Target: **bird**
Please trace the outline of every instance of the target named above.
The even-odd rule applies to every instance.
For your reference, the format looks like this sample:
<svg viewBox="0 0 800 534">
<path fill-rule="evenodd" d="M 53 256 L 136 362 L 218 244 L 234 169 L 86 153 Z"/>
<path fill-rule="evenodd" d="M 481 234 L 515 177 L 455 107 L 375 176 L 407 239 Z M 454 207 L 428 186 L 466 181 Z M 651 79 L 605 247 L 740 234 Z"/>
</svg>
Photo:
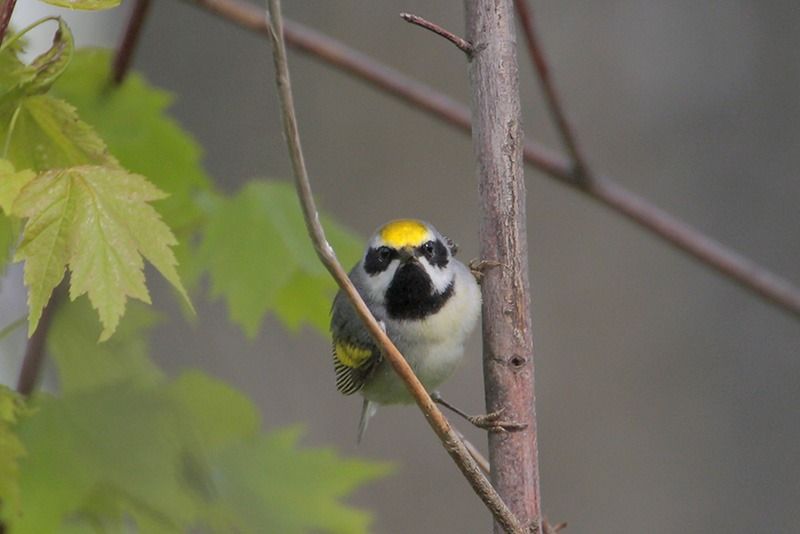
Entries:
<svg viewBox="0 0 800 534">
<path fill-rule="evenodd" d="M 438 397 L 436 388 L 452 375 L 463 359 L 465 342 L 477 323 L 481 307 L 481 294 L 478 282 L 471 269 L 455 258 L 457 247 L 453 241 L 438 231 L 430 223 L 416 219 L 400 219 L 387 222 L 374 232 L 362 257 L 349 273 L 350 279 L 372 313 L 405 358 L 426 389 Z M 413 399 L 403 382 L 385 359 L 345 294 L 340 290 L 334 298 L 330 324 L 334 370 L 337 390 L 345 395 L 361 394 L 363 398 L 357 441 L 361 442 L 370 419 L 381 405 L 412 403 Z"/>
</svg>

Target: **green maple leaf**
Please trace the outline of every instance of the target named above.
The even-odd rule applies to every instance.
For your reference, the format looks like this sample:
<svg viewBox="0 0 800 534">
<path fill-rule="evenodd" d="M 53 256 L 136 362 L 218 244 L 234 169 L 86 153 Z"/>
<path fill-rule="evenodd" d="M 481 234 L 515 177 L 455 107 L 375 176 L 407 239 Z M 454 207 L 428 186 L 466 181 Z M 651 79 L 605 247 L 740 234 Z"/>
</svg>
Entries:
<svg viewBox="0 0 800 534">
<path fill-rule="evenodd" d="M 15 227 L 15 221 L 8 217 L 0 213 L 0 274 L 1 276 L 4 272 L 10 257 L 10 252 L 16 241 L 18 233 Z"/>
<path fill-rule="evenodd" d="M 149 303 L 150 297 L 144 282 L 143 257 L 155 266 L 188 302 L 188 298 L 175 269 L 176 261 L 170 247 L 176 243 L 175 238 L 149 202 L 163 198 L 164 193 L 140 176 L 119 169 L 89 165 L 45 172 L 22 189 L 12 206 L 15 215 L 28 218 L 21 243 L 15 255 L 15 261 L 25 260 L 24 279 L 29 288 L 29 333 L 35 331 L 43 308 L 56 285 L 62 280 L 68 265 L 71 273 L 70 296 L 73 300 L 86 292 L 104 327 L 100 339 L 105 340 L 112 334 L 124 312 L 127 296 Z"/>
<path fill-rule="evenodd" d="M 6 160 L 0 159 L 0 213 L 0 249 L 0 274 L 2 274 L 10 257 L 10 252 L 18 237 L 18 221 L 10 216 L 12 204 L 22 187 L 34 178 L 35 174 L 31 171 L 15 172 L 11 163 Z"/>
<path fill-rule="evenodd" d="M 20 396 L 3 385 L 0 385 L 0 509 L 5 513 L 14 515 L 19 513 L 20 509 L 19 470 L 19 462 L 25 453 L 25 448 L 15 433 L 14 428 L 20 415 L 24 409 L 24 405 Z"/>
<path fill-rule="evenodd" d="M 60 398 L 41 396 L 34 401 L 36 411 L 18 424 L 18 434 L 29 453 L 21 465 L 20 479 L 22 512 L 18 517 L 4 519 L 16 534 L 58 532 L 60 525 L 82 520 L 106 527 L 99 530 L 110 532 L 123 532 L 127 517 L 139 515 L 152 518 L 161 528 L 152 531 L 182 532 L 191 524 L 195 511 L 195 498 L 186 490 L 180 476 L 182 455 L 200 452 L 186 449 L 192 444 L 183 437 L 179 424 L 182 415 L 175 403 L 170 401 L 162 387 L 143 387 L 123 381 L 96 388 L 82 389 Z"/>
<path fill-rule="evenodd" d="M 259 532 L 279 532 L 283 534 L 302 534 L 308 532 L 323 532 L 347 534 L 367 533 L 371 520 L 370 515 L 342 504 L 339 499 L 365 483 L 385 475 L 392 470 L 389 465 L 344 459 L 331 451 L 323 449 L 299 449 L 297 443 L 300 433 L 296 428 L 240 442 L 224 450 L 215 461 L 219 475 L 216 486 L 219 500 L 208 508 L 214 524 L 220 531 Z"/>
<path fill-rule="evenodd" d="M 73 106 L 44 94 L 65 71 L 73 55 L 74 48 L 72 35 L 68 27 L 60 17 L 50 17 L 37 22 L 29 28 L 49 20 L 55 20 L 58 24 L 51 47 L 26 66 L 17 59 L 18 49 L 12 46 L 19 35 L 10 37 L 11 47 L 5 42 L 0 57 L 0 65 L 9 69 L 0 78 L 0 133 L 0 155 L 10 160 L 17 169 L 29 169 L 40 171 L 88 163 L 116 165 L 115 160 L 108 154 L 104 143 L 89 126 L 79 119 Z"/>
<path fill-rule="evenodd" d="M 5 46 L 0 52 L 0 94 L 3 94 L 10 90 L 19 83 L 21 71 L 26 67 L 19 59 L 18 56 L 23 51 L 26 44 L 23 36 L 8 44 L 12 37 L 9 32 L 4 40 Z"/>
<path fill-rule="evenodd" d="M 92 128 L 78 118 L 75 108 L 65 102 L 46 95 L 23 96 L 12 92 L 0 98 L 0 146 L 5 157 L 10 160 L 17 169 L 29 169 L 39 171 L 85 164 L 105 164 L 111 166 L 117 166 L 116 160 L 109 154 L 105 144 Z"/>
<path fill-rule="evenodd" d="M 357 487 L 386 473 L 389 468 L 383 464 L 343 458 L 329 450 L 298 447 L 296 430 L 265 434 L 259 430 L 259 414 L 250 400 L 229 386 L 198 372 L 187 373 L 170 383 L 161 379 L 146 385 L 136 379 L 138 372 L 134 372 L 132 381 L 120 376 L 118 381 L 72 390 L 59 399 L 43 395 L 33 399 L 34 408 L 16 424 L 16 433 L 27 451 L 17 478 L 21 492 L 21 514 L 0 507 L 0 515 L 13 533 L 70 532 L 128 532 L 135 526 L 138 532 L 188 532 L 207 525 L 215 532 L 279 532 L 283 534 L 306 532 L 365 533 L 370 515 L 345 505 L 342 500 Z"/>
<path fill-rule="evenodd" d="M 87 299 L 80 298 L 75 301 L 59 304 L 47 337 L 47 352 L 54 360 L 58 369 L 60 390 L 66 394 L 121 382 L 135 383 L 141 385 L 152 385 L 161 381 L 163 376 L 160 370 L 149 358 L 148 331 L 162 319 L 151 307 L 135 302 L 130 303 L 114 335 L 104 343 L 97 342 L 102 330 Z"/>
<path fill-rule="evenodd" d="M 71 60 L 74 49 L 74 40 L 70 29 L 63 19 L 59 17 L 49 17 L 39 21 L 39 23 L 49 20 L 54 20 L 58 23 L 58 27 L 54 35 L 51 47 L 47 51 L 35 58 L 33 62 L 20 72 L 22 82 L 19 87 L 27 94 L 45 93 L 64 71 Z"/>
<path fill-rule="evenodd" d="M 59 7 L 81 10 L 104 10 L 116 7 L 120 4 L 121 0 L 41 0 L 47 3 Z"/>
<path fill-rule="evenodd" d="M 12 93 L 15 97 L 45 93 L 55 80 L 63 73 L 71 58 L 74 50 L 74 41 L 71 31 L 65 21 L 60 17 L 51 16 L 38 20 L 24 29 L 21 33 L 9 35 L 0 46 L 0 65 L 5 69 L 0 78 L 0 88 L 3 93 Z M 54 35 L 51 47 L 37 57 L 29 65 L 25 65 L 17 58 L 23 47 L 20 43 L 26 33 L 36 27 L 48 21 L 57 21 L 58 27 Z"/>
<path fill-rule="evenodd" d="M 17 196 L 22 188 L 35 177 L 35 173 L 27 169 L 19 172 L 15 171 L 13 165 L 8 160 L 0 159 L 0 207 L 7 215 L 11 215 L 12 205 Z"/>
<path fill-rule="evenodd" d="M 62 98 L 75 106 L 80 117 L 91 125 L 103 139 L 114 156 L 126 169 L 145 176 L 158 187 L 169 194 L 168 198 L 158 203 L 157 208 L 171 228 L 178 231 L 194 224 L 202 215 L 194 198 L 197 192 L 210 189 L 210 180 L 201 166 L 202 151 L 196 141 L 165 113 L 174 98 L 167 92 L 149 85 L 139 73 L 131 72 L 120 86 L 110 86 L 112 54 L 108 50 L 85 49 L 76 51 L 68 68 L 52 87 L 50 94 Z"/>
<path fill-rule="evenodd" d="M 255 405 L 244 394 L 214 378 L 197 371 L 188 371 L 169 384 L 168 391 L 170 398 L 177 402 L 185 412 L 184 420 L 191 425 L 194 436 L 209 450 L 214 450 L 257 434 L 260 426 L 260 415 Z"/>
<path fill-rule="evenodd" d="M 249 336 L 255 335 L 267 311 L 273 311 L 289 328 L 296 328 L 305 321 L 326 332 L 331 302 L 336 290 L 336 285 L 318 259 L 310 242 L 294 189 L 289 183 L 255 181 L 248 184 L 232 198 L 218 198 L 212 208 L 201 247 L 201 256 L 208 266 L 213 296 L 224 296 L 232 319 L 239 324 Z M 360 251 L 359 239 L 323 216 L 331 243 L 345 264 L 355 261 Z"/>
</svg>

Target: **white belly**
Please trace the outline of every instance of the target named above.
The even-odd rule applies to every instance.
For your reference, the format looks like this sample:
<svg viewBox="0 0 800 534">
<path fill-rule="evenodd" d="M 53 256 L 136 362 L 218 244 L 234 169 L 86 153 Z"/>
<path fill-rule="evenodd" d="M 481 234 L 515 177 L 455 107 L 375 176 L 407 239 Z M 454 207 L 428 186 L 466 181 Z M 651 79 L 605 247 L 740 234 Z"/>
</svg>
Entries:
<svg viewBox="0 0 800 534">
<path fill-rule="evenodd" d="M 393 340 L 427 390 L 433 391 L 454 372 L 463 359 L 463 348 L 467 337 L 475 326 L 480 310 L 480 291 L 470 272 L 465 268 L 456 275 L 456 291 L 449 301 L 434 316 L 421 320 L 387 321 L 387 332 Z M 380 363 L 362 391 L 363 397 L 381 404 L 409 403 L 413 400 L 402 381 L 385 359 Z"/>
</svg>

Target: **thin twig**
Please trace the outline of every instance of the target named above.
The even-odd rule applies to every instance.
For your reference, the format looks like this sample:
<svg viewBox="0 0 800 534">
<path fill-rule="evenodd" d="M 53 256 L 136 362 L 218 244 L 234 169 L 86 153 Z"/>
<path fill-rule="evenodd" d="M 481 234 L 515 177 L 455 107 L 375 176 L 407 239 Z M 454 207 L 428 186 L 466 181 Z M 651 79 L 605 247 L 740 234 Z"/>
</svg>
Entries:
<svg viewBox="0 0 800 534">
<path fill-rule="evenodd" d="M 571 186 L 604 204 L 682 251 L 694 257 L 758 296 L 795 316 L 800 318 L 800 290 L 788 281 L 712 239 L 608 178 L 597 175 L 587 185 L 581 181 L 570 161 L 534 142 L 526 142 L 523 154 L 525 161 L 551 177 Z M 287 20 L 285 24 L 285 36 L 287 44 L 353 76 L 357 77 L 421 110 L 467 132 L 471 129 L 469 110 L 465 106 L 442 94 L 331 38 L 304 26 Z M 267 27 L 259 9 L 238 0 L 186 0 L 252 31 L 267 34 Z"/>
<path fill-rule="evenodd" d="M 419 16 L 404 12 L 399 15 L 405 21 L 428 30 L 444 38 L 449 41 L 461 50 L 468 56 L 472 55 L 473 49 L 472 44 L 468 41 L 438 25 Z"/>
<path fill-rule="evenodd" d="M 22 395 L 29 396 L 33 391 L 39 378 L 44 360 L 46 339 L 55 313 L 64 295 L 63 283 L 54 290 L 48 303 L 44 308 L 36 330 L 28 340 L 18 379 L 16 390 Z"/>
<path fill-rule="evenodd" d="M 490 475 L 490 466 L 488 461 L 478 449 L 475 445 L 470 442 L 457 428 L 453 427 L 453 429 L 457 436 L 461 439 L 469 453 L 481 469 L 486 476 Z"/>
<path fill-rule="evenodd" d="M 124 34 L 115 54 L 112 66 L 112 79 L 114 84 L 120 85 L 128 73 L 143 25 L 145 19 L 151 4 L 151 0 L 136 0 L 132 11 L 128 20 Z"/>
<path fill-rule="evenodd" d="M 547 105 L 566 149 L 573 162 L 573 173 L 575 178 L 579 183 L 584 184 L 592 179 L 589 167 L 577 141 L 577 137 L 563 108 L 559 94 L 554 85 L 549 66 L 540 44 L 534 25 L 533 14 L 526 0 L 514 0 L 515 5 L 526 40 L 529 52 L 538 75 Z"/>
<path fill-rule="evenodd" d="M 5 0 L 0 8 L 0 43 L 2 43 L 5 36 L 16 4 L 16 0 Z"/>
<path fill-rule="evenodd" d="M 273 46 L 273 55 L 284 130 L 290 155 L 297 190 L 309 234 L 319 257 L 351 302 L 370 333 L 381 348 L 385 357 L 404 382 L 431 426 L 442 442 L 444 446 L 497 521 L 509 532 L 525 532 L 520 524 L 494 490 L 444 416 L 438 409 L 403 357 L 374 318 L 338 261 L 334 252 L 327 240 L 320 222 L 307 173 L 301 147 L 294 107 L 283 35 L 283 28 L 279 0 L 269 0 L 269 11 L 272 23 L 270 34 Z"/>
</svg>

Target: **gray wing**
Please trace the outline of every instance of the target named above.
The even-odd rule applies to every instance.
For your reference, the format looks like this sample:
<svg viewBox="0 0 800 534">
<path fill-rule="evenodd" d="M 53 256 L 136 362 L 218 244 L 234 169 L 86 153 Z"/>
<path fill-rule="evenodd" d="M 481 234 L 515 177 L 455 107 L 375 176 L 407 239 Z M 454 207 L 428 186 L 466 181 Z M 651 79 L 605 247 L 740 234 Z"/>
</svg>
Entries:
<svg viewBox="0 0 800 534">
<path fill-rule="evenodd" d="M 344 395 L 350 395 L 358 391 L 362 388 L 372 372 L 381 359 L 381 353 L 366 330 L 351 303 L 340 289 L 335 298 L 332 309 L 331 329 L 332 337 L 332 350 L 337 389 Z"/>
</svg>

